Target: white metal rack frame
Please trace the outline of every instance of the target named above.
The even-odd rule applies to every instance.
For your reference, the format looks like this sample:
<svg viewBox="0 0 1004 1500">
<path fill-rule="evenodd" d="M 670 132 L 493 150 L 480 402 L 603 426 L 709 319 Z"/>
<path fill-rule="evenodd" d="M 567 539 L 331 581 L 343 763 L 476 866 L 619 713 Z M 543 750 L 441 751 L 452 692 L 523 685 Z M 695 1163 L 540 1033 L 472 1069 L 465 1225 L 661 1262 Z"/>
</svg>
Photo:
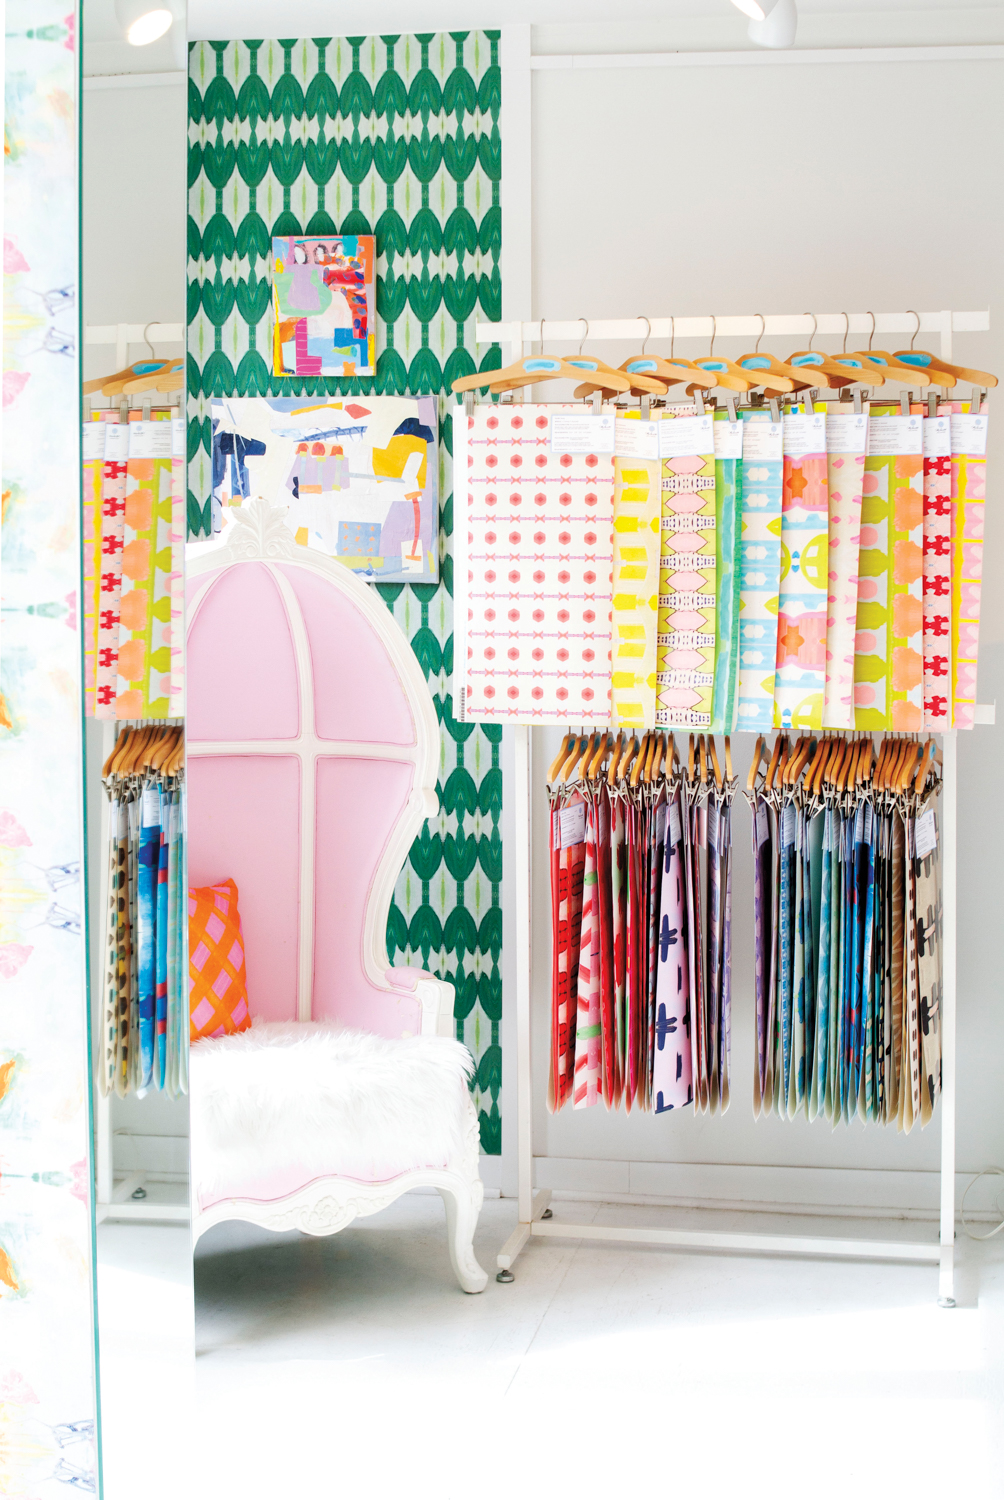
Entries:
<svg viewBox="0 0 1004 1500">
<path fill-rule="evenodd" d="M 117 1184 L 115 1180 L 114 1137 L 111 1118 L 112 1100 L 94 1087 L 95 1166 L 95 1209 L 98 1223 L 110 1218 L 161 1222 L 168 1221 L 188 1222 L 190 1216 L 187 1202 L 162 1202 L 148 1194 L 146 1170 L 130 1171 Z M 145 345 L 151 334 L 158 343 L 186 343 L 185 325 L 152 322 L 147 324 L 84 325 L 84 344 L 90 346 L 115 346 L 115 369 L 125 368 L 130 347 Z M 105 855 L 109 837 L 109 805 L 106 797 L 102 796 L 100 828 L 101 869 L 99 907 L 88 926 L 92 942 L 102 942 L 108 898 L 108 870 Z M 102 765 L 115 743 L 119 725 L 107 720 L 102 727 Z M 92 996 L 92 1015 L 101 1015 L 100 996 Z"/>
<path fill-rule="evenodd" d="M 942 1085 L 941 1113 L 940 1230 L 937 1242 L 866 1239 L 568 1223 L 552 1218 L 550 1189 L 533 1191 L 533 1090 L 531 1020 L 532 842 L 531 797 L 533 766 L 530 727 L 515 726 L 513 808 L 516 837 L 513 851 L 516 918 L 516 1111 L 518 1186 L 518 1224 L 497 1255 L 498 1280 L 512 1280 L 512 1266 L 532 1236 L 631 1242 L 679 1248 L 931 1263 L 939 1266 L 938 1302 L 942 1307 L 954 1307 L 957 953 L 957 731 L 943 735 L 942 844 L 943 918 Z M 931 312 L 857 313 L 640 318 L 588 321 L 588 342 L 665 339 L 686 340 L 738 337 L 859 334 L 938 334 L 942 359 L 951 361 L 953 332 L 989 332 L 989 312 Z M 477 342 L 507 345 L 511 363 L 531 352 L 532 344 L 546 337 L 547 343 L 582 341 L 585 319 L 477 323 Z M 994 707 L 982 705 L 976 709 L 976 723 L 994 723 Z"/>
</svg>

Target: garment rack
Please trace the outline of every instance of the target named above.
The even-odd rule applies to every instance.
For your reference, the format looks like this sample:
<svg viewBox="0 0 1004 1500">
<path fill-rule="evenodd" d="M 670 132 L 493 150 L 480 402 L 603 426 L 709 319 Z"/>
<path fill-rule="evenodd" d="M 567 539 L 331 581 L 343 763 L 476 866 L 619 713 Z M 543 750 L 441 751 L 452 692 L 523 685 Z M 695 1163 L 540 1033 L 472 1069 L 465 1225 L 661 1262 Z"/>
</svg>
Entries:
<svg viewBox="0 0 1004 1500">
<path fill-rule="evenodd" d="M 111 1122 L 112 1098 L 102 1095 L 94 1080 L 92 1059 L 92 1083 L 94 1106 L 95 1206 L 97 1223 L 109 1218 L 149 1222 L 188 1221 L 190 1217 L 188 1202 L 158 1202 L 147 1193 L 148 1171 L 141 1169 L 127 1172 L 120 1182 L 115 1182 L 114 1135 Z M 152 332 L 161 343 L 185 343 L 185 325 L 152 322 L 147 324 L 84 325 L 84 344 L 92 346 L 115 346 L 116 368 L 125 367 L 130 347 L 143 344 Z M 91 940 L 100 942 L 106 917 L 108 894 L 107 848 L 110 822 L 108 801 L 102 790 L 100 829 L 102 860 L 97 921 L 90 924 Z M 102 724 L 101 765 L 112 751 L 122 724 L 108 720 Z M 92 998 L 92 1014 L 102 1014 L 101 995 Z M 166 725 L 183 725 L 183 719 L 155 721 Z"/>
<path fill-rule="evenodd" d="M 839 1237 L 567 1223 L 552 1218 L 551 1189 L 533 1190 L 531 994 L 532 850 L 532 746 L 529 725 L 514 726 L 514 858 L 517 1052 L 516 1061 L 516 1107 L 518 1190 L 518 1225 L 497 1254 L 498 1280 L 513 1280 L 511 1267 L 531 1238 L 539 1236 L 648 1244 L 676 1248 L 938 1264 L 938 1305 L 954 1308 L 957 959 L 957 730 L 944 732 L 942 799 L 943 968 L 940 1229 L 937 1243 Z M 939 334 L 941 359 L 951 362 L 953 332 L 989 332 L 989 312 L 913 312 L 854 313 L 636 318 L 616 320 L 542 320 L 476 324 L 476 342 L 508 344 L 510 363 L 532 353 L 533 342 L 589 341 L 696 340 L 811 335 L 876 334 Z M 994 705 L 976 705 L 976 724 L 995 722 Z"/>
</svg>

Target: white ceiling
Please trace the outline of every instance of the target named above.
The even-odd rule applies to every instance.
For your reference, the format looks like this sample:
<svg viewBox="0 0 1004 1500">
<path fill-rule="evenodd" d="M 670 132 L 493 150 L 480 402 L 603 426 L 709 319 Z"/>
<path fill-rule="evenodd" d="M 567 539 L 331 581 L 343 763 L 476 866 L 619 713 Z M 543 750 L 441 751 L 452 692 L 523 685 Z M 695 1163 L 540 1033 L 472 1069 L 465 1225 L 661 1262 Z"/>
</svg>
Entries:
<svg viewBox="0 0 1004 1500">
<path fill-rule="evenodd" d="M 746 20 L 728 0 L 618 0 L 614 22 L 609 0 L 420 0 L 368 0 L 364 15 L 366 32 L 457 29 L 517 22 L 534 26 L 534 50 L 550 52 L 577 48 L 586 51 L 738 48 L 747 46 Z M 961 5 L 948 0 L 797 0 L 800 18 L 797 46 L 903 45 L 996 42 L 1004 40 L 1004 0 L 969 0 Z M 188 36 L 194 39 L 349 34 L 363 31 L 358 4 L 341 0 L 188 0 Z M 115 16 L 114 0 L 88 0 L 83 9 L 84 70 L 86 74 L 170 71 L 184 66 L 184 29 L 179 19 L 165 38 L 141 50 L 127 45 Z M 186 0 L 166 0 L 181 18 Z"/>
</svg>

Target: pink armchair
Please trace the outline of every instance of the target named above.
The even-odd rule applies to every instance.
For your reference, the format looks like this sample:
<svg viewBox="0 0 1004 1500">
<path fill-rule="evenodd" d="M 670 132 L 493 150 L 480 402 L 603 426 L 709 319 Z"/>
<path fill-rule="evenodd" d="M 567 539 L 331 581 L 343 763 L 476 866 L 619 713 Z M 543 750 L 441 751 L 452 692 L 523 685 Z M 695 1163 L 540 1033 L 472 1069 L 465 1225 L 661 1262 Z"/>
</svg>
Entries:
<svg viewBox="0 0 1004 1500">
<path fill-rule="evenodd" d="M 238 1218 L 271 1228 L 331 1234 L 416 1187 L 435 1187 L 444 1198 L 452 1263 L 463 1290 L 479 1293 L 488 1279 L 473 1255 L 472 1239 L 483 1196 L 478 1169 L 478 1126 L 465 1075 L 471 1061 L 452 1035 L 453 987 L 420 969 L 390 967 L 384 937 L 390 900 L 408 849 L 426 817 L 435 816 L 439 730 L 432 698 L 414 654 L 383 602 L 341 565 L 294 542 L 279 510 L 257 500 L 235 512 L 228 544 L 188 566 L 186 710 L 189 886 L 197 887 L 231 877 L 237 882 L 246 956 L 252 1031 L 193 1044 L 191 1061 L 193 1233 L 196 1238 L 222 1219 Z"/>
</svg>

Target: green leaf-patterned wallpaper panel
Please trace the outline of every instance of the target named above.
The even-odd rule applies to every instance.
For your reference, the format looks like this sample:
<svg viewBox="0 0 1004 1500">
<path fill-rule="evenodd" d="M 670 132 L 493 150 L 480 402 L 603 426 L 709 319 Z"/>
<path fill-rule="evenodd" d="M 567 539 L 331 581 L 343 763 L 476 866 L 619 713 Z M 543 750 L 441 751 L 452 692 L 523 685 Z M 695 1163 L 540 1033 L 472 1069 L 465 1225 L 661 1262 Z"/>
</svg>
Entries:
<svg viewBox="0 0 1004 1500">
<path fill-rule="evenodd" d="M 498 727 L 456 724 L 452 714 L 452 428 L 445 395 L 457 375 L 500 366 L 499 346 L 475 346 L 475 319 L 500 319 L 501 176 L 499 32 L 473 31 L 341 38 L 195 43 L 189 51 L 188 389 L 189 532 L 198 537 L 209 527 L 211 396 L 230 394 L 438 393 L 440 397 L 440 584 L 375 585 L 408 637 L 427 675 L 441 724 L 440 811 L 413 846 L 397 886 L 388 924 L 388 947 L 393 963 L 416 963 L 454 982 L 456 1035 L 468 1045 L 478 1066 L 474 1087 L 485 1153 L 501 1150 L 501 778 Z M 377 234 L 377 374 L 354 382 L 271 377 L 270 247 L 272 235 L 342 233 Z"/>
</svg>

